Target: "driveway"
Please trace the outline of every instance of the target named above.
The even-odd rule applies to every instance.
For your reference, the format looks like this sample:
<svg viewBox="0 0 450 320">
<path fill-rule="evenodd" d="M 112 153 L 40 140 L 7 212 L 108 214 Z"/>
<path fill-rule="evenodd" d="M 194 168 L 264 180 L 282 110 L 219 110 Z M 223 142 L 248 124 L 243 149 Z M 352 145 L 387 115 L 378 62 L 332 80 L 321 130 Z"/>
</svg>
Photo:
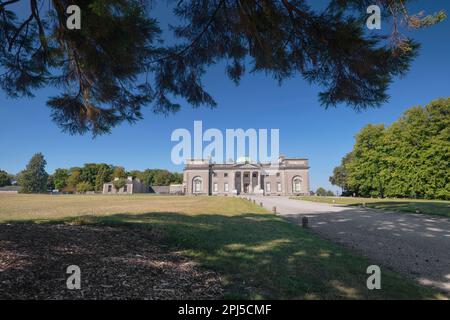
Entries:
<svg viewBox="0 0 450 320">
<path fill-rule="evenodd" d="M 275 206 L 280 215 L 296 223 L 301 223 L 299 217 L 308 216 L 311 229 L 323 237 L 356 251 L 367 257 L 382 268 L 384 265 L 415 279 L 423 285 L 430 285 L 450 294 L 450 219 L 443 217 L 439 217 L 417 214 L 397 213 L 380 210 L 324 204 L 290 199 L 286 197 L 274 197 L 248 196 L 258 204 L 262 202 L 264 207 L 270 210 Z"/>
</svg>

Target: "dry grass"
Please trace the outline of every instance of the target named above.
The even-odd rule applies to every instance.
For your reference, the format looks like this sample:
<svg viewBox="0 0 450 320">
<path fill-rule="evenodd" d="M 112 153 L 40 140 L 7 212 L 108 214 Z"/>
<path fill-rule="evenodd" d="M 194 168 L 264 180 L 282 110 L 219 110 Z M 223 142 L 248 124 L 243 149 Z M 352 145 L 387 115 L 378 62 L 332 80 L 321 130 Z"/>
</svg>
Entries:
<svg viewBox="0 0 450 320">
<path fill-rule="evenodd" d="M 125 196 L 104 196 L 100 195 L 84 196 L 16 195 L 0 195 L 0 222 L 29 220 L 40 223 L 25 223 L 23 228 L 38 229 L 41 235 L 49 234 L 48 239 L 40 246 L 50 257 L 54 255 L 54 247 L 48 244 L 61 238 L 51 233 L 54 228 L 62 228 L 69 223 L 71 232 L 80 232 L 92 226 L 96 230 L 92 239 L 83 234 L 75 237 L 77 248 L 89 248 L 90 243 L 102 239 L 103 231 L 120 229 L 131 234 L 136 234 L 138 240 L 131 238 L 126 241 L 133 248 L 143 248 L 138 239 L 147 239 L 147 232 L 163 235 L 164 242 L 158 245 L 197 263 L 202 267 L 220 275 L 224 298 L 279 299 L 435 299 L 446 298 L 431 289 L 420 286 L 383 266 L 383 290 L 368 290 L 366 286 L 366 267 L 373 263 L 344 249 L 245 200 L 231 197 L 186 197 L 141 195 Z M 30 231 L 18 232 L 6 237 L 3 250 L 0 243 L 0 254 L 23 257 L 22 250 L 36 255 L 32 247 L 34 236 Z M 110 256 L 116 246 L 106 239 L 104 253 Z M 56 269 L 51 264 L 41 263 L 38 267 L 46 271 Z M 76 254 L 71 253 L 66 257 L 73 263 L 78 263 Z M 21 229 L 13 222 L 2 227 Z M 82 261 L 89 262 L 98 258 L 96 254 Z M 30 265 L 28 274 L 36 274 Z M 132 266 L 128 261 L 124 268 Z M 121 297 L 130 296 L 128 291 Z M 109 242 L 114 248 L 108 249 Z M 29 246 L 23 237 L 29 240 Z"/>
<path fill-rule="evenodd" d="M 107 216 L 115 214 L 139 214 L 151 212 L 168 212 L 194 215 L 206 213 L 210 214 L 233 215 L 237 212 L 250 212 L 261 213 L 265 210 L 256 208 L 249 203 L 241 201 L 237 198 L 217 197 L 160 196 L 148 195 L 53 195 L 16 195 L 0 194 L 0 222 L 27 220 L 55 220 L 78 216 Z"/>
</svg>

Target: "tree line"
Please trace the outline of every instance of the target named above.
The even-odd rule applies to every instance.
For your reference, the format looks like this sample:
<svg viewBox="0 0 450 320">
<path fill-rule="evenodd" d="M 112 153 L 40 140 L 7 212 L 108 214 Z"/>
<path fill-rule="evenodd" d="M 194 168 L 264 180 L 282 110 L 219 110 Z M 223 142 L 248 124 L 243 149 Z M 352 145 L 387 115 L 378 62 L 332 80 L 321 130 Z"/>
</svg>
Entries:
<svg viewBox="0 0 450 320">
<path fill-rule="evenodd" d="M 358 132 L 353 150 L 344 156 L 340 165 L 334 168 L 333 175 L 329 178 L 331 183 L 342 188 L 344 195 L 351 195 L 367 197 L 396 197 L 401 198 L 450 199 L 450 98 L 443 98 L 433 101 L 424 107 L 419 106 L 408 109 L 400 118 L 389 126 L 369 124 Z"/>
<path fill-rule="evenodd" d="M 130 176 L 138 179 L 142 182 L 148 185 L 161 185 L 166 186 L 172 184 L 177 184 L 182 183 L 183 177 L 181 173 L 172 172 L 162 169 L 147 169 L 143 171 L 135 170 L 127 171 L 124 167 L 101 163 L 88 163 L 81 167 L 63 168 L 56 169 L 53 174 L 49 174 L 45 171 L 46 161 L 42 153 L 37 153 L 31 159 L 24 170 L 15 176 L 7 173 L 6 171 L 0 170 L 0 187 L 10 185 L 16 180 L 17 183 L 20 187 L 20 192 L 25 193 L 42 193 L 57 189 L 61 192 L 72 193 L 84 193 L 90 191 L 101 192 L 103 188 L 103 184 L 114 180 L 114 178 L 124 179 Z"/>
</svg>

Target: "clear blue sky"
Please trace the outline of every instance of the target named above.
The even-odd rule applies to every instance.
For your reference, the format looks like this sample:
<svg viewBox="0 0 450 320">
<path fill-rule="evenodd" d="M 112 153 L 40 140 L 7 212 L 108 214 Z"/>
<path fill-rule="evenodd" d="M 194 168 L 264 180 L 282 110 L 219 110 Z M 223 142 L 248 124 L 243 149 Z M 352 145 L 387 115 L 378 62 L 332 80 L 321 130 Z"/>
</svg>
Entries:
<svg viewBox="0 0 450 320">
<path fill-rule="evenodd" d="M 171 132 L 178 127 L 192 130 L 194 120 L 202 120 L 204 128 L 217 128 L 223 131 L 227 128 L 280 128 L 280 152 L 291 157 L 306 157 L 310 159 L 311 188 L 315 189 L 320 186 L 332 188 L 327 179 L 342 157 L 352 149 L 355 134 L 365 125 L 371 123 L 392 124 L 407 108 L 417 105 L 423 105 L 436 98 L 450 96 L 450 18 L 442 23 L 424 30 L 414 31 L 414 38 L 422 44 L 419 57 L 413 63 L 410 71 L 405 78 L 396 80 L 390 87 L 391 100 L 378 109 L 356 113 L 346 106 L 325 110 L 318 102 L 317 94 L 320 88 L 309 85 L 300 78 L 294 78 L 278 86 L 277 82 L 262 74 L 244 76 L 240 85 L 236 86 L 224 76 L 223 66 L 217 66 L 209 70 L 204 82 L 208 91 L 218 101 L 218 107 L 213 110 L 202 108 L 194 109 L 185 103 L 179 113 L 167 117 L 153 114 L 150 107 L 144 110 L 144 120 L 132 126 L 124 124 L 114 129 L 111 134 L 94 139 L 90 136 L 71 136 L 62 132 L 50 119 L 50 113 L 45 104 L 48 97 L 56 92 L 51 89 L 38 91 L 35 98 L 14 100 L 6 98 L 4 93 L 0 91 L 0 168 L 14 174 L 23 169 L 32 155 L 37 152 L 43 152 L 48 163 L 47 172 L 53 172 L 55 168 L 79 166 L 89 162 L 102 162 L 125 166 L 127 169 L 164 168 L 175 171 L 181 171 L 182 167 L 173 165 L 169 156 L 174 144 L 170 140 Z M 450 14 L 450 1 L 421 1 L 411 7 L 412 11 L 424 9 L 428 14 L 443 9 Z M 168 20 L 167 11 L 163 6 L 156 11 Z"/>
</svg>

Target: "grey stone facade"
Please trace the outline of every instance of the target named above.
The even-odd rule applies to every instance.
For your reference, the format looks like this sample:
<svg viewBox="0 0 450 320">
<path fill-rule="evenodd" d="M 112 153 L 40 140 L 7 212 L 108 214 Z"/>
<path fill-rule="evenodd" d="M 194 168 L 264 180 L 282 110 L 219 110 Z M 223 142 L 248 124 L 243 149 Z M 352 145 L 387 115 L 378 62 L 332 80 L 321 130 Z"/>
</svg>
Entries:
<svg viewBox="0 0 450 320">
<path fill-rule="evenodd" d="M 117 190 L 114 186 L 114 182 L 105 183 L 103 186 L 103 194 L 129 194 L 144 193 L 148 193 L 149 191 L 149 187 L 140 181 L 139 179 L 131 177 L 126 178 L 126 182 L 125 186 Z"/>
<path fill-rule="evenodd" d="M 308 159 L 302 158 L 290 158 L 280 157 L 278 165 L 244 162 L 239 162 L 223 164 L 213 164 L 206 160 L 189 160 L 186 165 L 183 176 L 183 188 L 185 194 L 204 195 L 226 195 L 249 194 L 274 195 L 309 195 L 309 168 Z"/>
</svg>

